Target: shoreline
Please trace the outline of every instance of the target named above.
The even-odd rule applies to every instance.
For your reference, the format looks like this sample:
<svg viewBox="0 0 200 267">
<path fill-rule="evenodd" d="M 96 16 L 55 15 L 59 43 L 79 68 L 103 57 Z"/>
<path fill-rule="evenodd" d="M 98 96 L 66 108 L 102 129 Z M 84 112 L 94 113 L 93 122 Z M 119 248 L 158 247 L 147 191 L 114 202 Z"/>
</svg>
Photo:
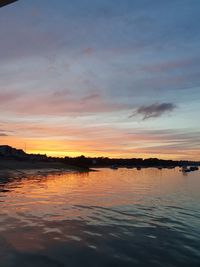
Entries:
<svg viewBox="0 0 200 267">
<path fill-rule="evenodd" d="M 26 161 L 14 159 L 1 159 L 0 162 L 0 176 L 7 174 L 15 175 L 19 176 L 20 175 L 41 175 L 39 174 L 45 175 L 53 173 L 65 173 L 84 172 L 88 172 L 91 170 L 90 169 L 77 166 L 68 165 L 64 163 L 59 162 L 55 162 L 35 161 Z"/>
</svg>

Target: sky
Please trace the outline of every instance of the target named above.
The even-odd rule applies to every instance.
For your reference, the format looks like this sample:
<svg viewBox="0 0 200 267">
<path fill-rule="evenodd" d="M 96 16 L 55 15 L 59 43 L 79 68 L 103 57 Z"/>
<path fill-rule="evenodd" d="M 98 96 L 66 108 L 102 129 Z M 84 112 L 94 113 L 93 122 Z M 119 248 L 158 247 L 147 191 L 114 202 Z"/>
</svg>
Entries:
<svg viewBox="0 0 200 267">
<path fill-rule="evenodd" d="M 20 0 L 15 3 L 0 9 L 0 144 L 6 144 L 23 149 L 30 153 L 38 153 L 56 156 L 102 156 L 132 158 L 142 158 L 156 157 L 166 159 L 183 159 L 200 160 L 200 126 L 199 122 L 200 108 L 200 0 L 75 0 Z"/>
</svg>

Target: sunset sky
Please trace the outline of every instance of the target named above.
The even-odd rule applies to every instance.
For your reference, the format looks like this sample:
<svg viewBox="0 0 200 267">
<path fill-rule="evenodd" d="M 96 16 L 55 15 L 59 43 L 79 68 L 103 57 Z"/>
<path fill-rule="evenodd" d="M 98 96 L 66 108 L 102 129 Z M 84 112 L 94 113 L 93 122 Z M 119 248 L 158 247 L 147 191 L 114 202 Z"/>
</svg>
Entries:
<svg viewBox="0 0 200 267">
<path fill-rule="evenodd" d="M 154 157 L 176 159 L 189 159 L 200 160 L 200 126 L 199 122 L 200 110 L 200 0 L 194 0 L 69 0 L 20 0 L 15 3 L 0 9 L 0 144 L 5 144 L 24 149 L 30 153 L 39 153 L 57 156 L 75 156 L 83 154 L 87 156 L 135 157 Z"/>
</svg>

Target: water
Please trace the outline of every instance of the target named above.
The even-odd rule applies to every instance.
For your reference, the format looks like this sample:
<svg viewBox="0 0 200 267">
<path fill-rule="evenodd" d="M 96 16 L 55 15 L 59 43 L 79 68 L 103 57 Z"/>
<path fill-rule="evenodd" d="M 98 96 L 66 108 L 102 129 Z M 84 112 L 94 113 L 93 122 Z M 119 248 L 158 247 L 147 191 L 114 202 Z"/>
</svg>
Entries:
<svg viewBox="0 0 200 267">
<path fill-rule="evenodd" d="M 200 172 L 194 172 L 184 175 L 176 169 L 159 170 L 155 169 L 143 169 L 139 171 L 132 169 L 121 169 L 117 170 L 103 169 L 98 172 L 89 173 L 39 176 L 19 179 L 10 179 L 9 183 L 0 181 L 0 267 L 33 267 L 96 266 L 152 266 L 181 267 L 200 266 Z"/>
</svg>

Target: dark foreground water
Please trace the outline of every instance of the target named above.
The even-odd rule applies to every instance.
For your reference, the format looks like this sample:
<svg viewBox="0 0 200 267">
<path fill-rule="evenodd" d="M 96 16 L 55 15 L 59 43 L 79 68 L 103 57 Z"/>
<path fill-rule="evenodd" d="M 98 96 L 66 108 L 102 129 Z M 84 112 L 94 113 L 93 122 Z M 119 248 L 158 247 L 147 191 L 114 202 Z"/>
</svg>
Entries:
<svg viewBox="0 0 200 267">
<path fill-rule="evenodd" d="M 17 181 L 0 182 L 0 267 L 48 267 L 81 266 L 140 266 L 149 267 L 166 266 L 171 267 L 175 266 L 186 267 L 200 267 L 200 171 L 195 172 L 184 175 L 177 170 L 168 170 L 146 169 L 139 171 L 132 169 L 125 169 L 115 170 L 103 169 L 102 171 L 85 174 L 73 174 L 40 176 L 21 179 Z"/>
</svg>

